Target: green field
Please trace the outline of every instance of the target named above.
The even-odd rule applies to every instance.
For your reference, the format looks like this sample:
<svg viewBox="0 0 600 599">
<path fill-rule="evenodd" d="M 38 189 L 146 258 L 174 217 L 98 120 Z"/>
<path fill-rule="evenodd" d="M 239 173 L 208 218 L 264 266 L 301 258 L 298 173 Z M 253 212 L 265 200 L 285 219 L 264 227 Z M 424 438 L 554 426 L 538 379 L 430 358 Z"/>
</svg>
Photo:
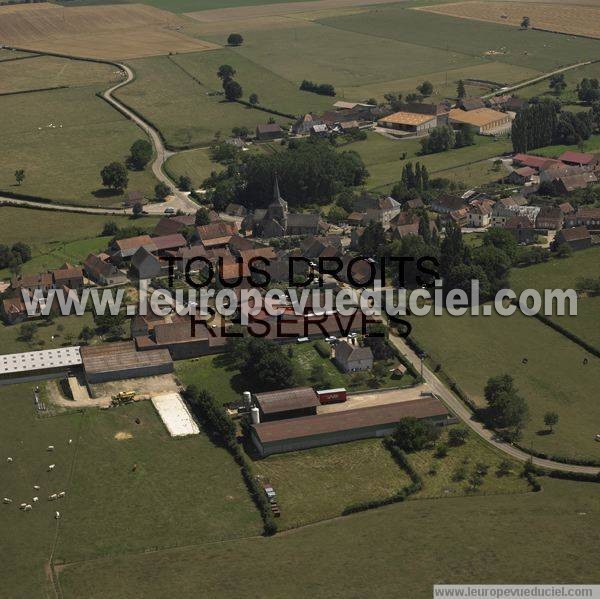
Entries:
<svg viewBox="0 0 600 599">
<path fill-rule="evenodd" d="M 271 538 L 259 538 L 151 554 L 118 557 L 109 561 L 80 563 L 61 570 L 60 581 L 65 599 L 85 598 L 128 597 L 134 588 L 137 594 L 152 599 L 175 595 L 184 598 L 202 595 L 223 598 L 235 596 L 304 598 L 308 594 L 312 597 L 406 597 L 412 599 L 430 599 L 434 583 L 548 583 L 597 583 L 597 546 L 600 539 L 597 524 L 600 512 L 596 485 L 543 479 L 543 493 L 505 496 L 467 497 L 407 502 L 325 523 Z M 236 572 L 225 579 L 219 564 L 229 563 L 235 557 Z"/>
<path fill-rule="evenodd" d="M 567 150 L 577 151 L 581 151 L 579 145 L 553 145 L 534 150 L 532 153 L 533 154 L 555 158 L 559 156 Z M 599 153 L 600 149 L 600 135 L 593 135 L 588 139 L 583 141 L 583 152 Z"/>
<path fill-rule="evenodd" d="M 418 155 L 421 146 L 418 140 L 394 140 L 374 132 L 369 132 L 366 140 L 342 146 L 340 150 L 354 150 L 361 156 L 370 174 L 367 184 L 369 188 L 377 188 L 389 185 L 400 179 L 404 164 L 409 161 L 416 162 L 426 165 L 431 177 L 445 177 L 464 182 L 467 186 L 471 184 L 471 175 L 475 176 L 477 181 L 488 182 L 499 178 L 501 174 L 492 170 L 492 163 L 486 161 L 511 149 L 510 140 L 477 136 L 475 145 L 441 153 L 422 156 Z M 407 156 L 403 161 L 401 157 L 405 152 Z"/>
<path fill-rule="evenodd" d="M 476 22 L 414 10 L 408 10 L 402 5 L 386 7 L 375 7 L 368 13 L 323 19 L 318 22 L 332 28 L 362 35 L 376 33 L 378 37 L 421 46 L 442 51 L 448 55 L 459 54 L 469 57 L 471 61 L 494 61 L 541 71 L 549 71 L 559 66 L 571 64 L 595 58 L 600 47 L 600 41 L 538 31 L 522 31 L 516 28 L 482 22 Z M 485 56 L 488 51 L 498 52 L 490 56 Z M 433 73 L 442 69 L 429 68 Z"/>
<path fill-rule="evenodd" d="M 115 67 L 105 64 L 87 61 L 71 60 L 49 56 L 38 56 L 25 61 L 19 60 L 0 61 L 0 93 L 13 92 L 59 86 L 75 87 L 88 86 L 95 84 L 106 84 L 119 81 L 121 77 L 117 75 Z"/>
<path fill-rule="evenodd" d="M 29 598 L 46 596 L 48 571 L 45 567 L 48 559 L 75 561 L 104 555 L 202 543 L 258 534 L 261 529 L 260 517 L 253 505 L 237 468 L 225 450 L 217 448 L 203 435 L 177 440 L 170 438 L 150 402 L 135 404 L 107 412 L 94 410 L 68 413 L 53 417 L 39 418 L 35 415 L 30 385 L 0 387 L 0 406 L 3 496 L 13 497 L 14 504 L 0 506 L 0 525 L 3 531 L 3 559 L 0 567 L 4 597 Z M 17 508 L 22 501 L 31 503 L 33 494 L 41 497 L 31 513 L 22 513 Z M 66 490 L 66 498 L 55 502 L 46 501 L 48 494 Z M 131 438 L 117 440 L 116 433 L 129 433 Z M 51 455 L 45 450 L 50 443 L 57 448 Z M 49 463 L 57 464 L 51 473 L 45 472 Z M 54 510 L 61 512 L 60 522 L 54 519 Z M 12 456 L 15 462 L 8 464 L 4 456 Z M 32 488 L 36 483 L 42 488 L 38 492 Z"/>
<path fill-rule="evenodd" d="M 185 175 L 190 177 L 195 185 L 200 185 L 213 172 L 221 172 L 225 167 L 218 163 L 211 161 L 209 149 L 197 149 L 180 152 L 169 158 L 165 164 L 165 168 L 169 175 L 173 180 L 177 180 L 180 176 Z"/>
<path fill-rule="evenodd" d="M 600 406 L 595 399 L 595 392 L 600 375 L 600 361 L 571 341 L 533 318 L 517 313 L 510 317 L 494 316 L 428 317 L 414 318 L 412 335 L 427 352 L 432 364 L 441 364 L 443 369 L 478 405 L 484 405 L 483 391 L 488 378 L 505 373 L 511 374 L 528 405 L 531 417 L 524 430 L 522 443 L 525 447 L 556 455 L 579 458 L 600 458 L 600 445 L 593 439 L 598 430 L 596 424 L 600 414 Z M 553 434 L 539 434 L 544 431 L 543 416 L 548 410 L 559 413 L 560 421 Z M 521 363 L 525 357 L 528 364 Z"/>
<path fill-rule="evenodd" d="M 62 211 L 40 210 L 8 206 L 0 206 L 0 243 L 11 245 L 17 241 L 22 241 L 31 247 L 33 259 L 23 265 L 23 273 L 36 273 L 61 266 L 64 262 L 81 263 L 90 252 L 104 251 L 112 238 L 100 236 L 105 222 L 114 221 L 119 227 L 137 226 L 151 230 L 157 221 L 156 217 L 145 217 L 136 219 L 126 216 L 80 214 Z M 0 279 L 9 277 L 10 273 L 6 270 L 0 270 Z"/>
<path fill-rule="evenodd" d="M 245 126 L 253 130 L 257 124 L 267 122 L 269 115 L 264 112 L 246 107 L 238 103 L 225 101 L 222 96 L 208 96 L 214 90 L 211 85 L 199 84 L 186 73 L 169 57 L 155 57 L 129 61 L 136 74 L 136 80 L 118 91 L 115 95 L 126 104 L 136 109 L 160 129 L 169 144 L 178 147 L 209 145 L 217 131 L 224 136 L 230 135 L 232 127 Z M 289 122 L 288 119 L 277 117 L 277 121 L 281 123 Z M 255 91 L 260 95 L 260 89 Z M 267 98 L 261 100 L 266 102 Z"/>
<path fill-rule="evenodd" d="M 111 161 L 124 161 L 133 142 L 145 136 L 140 129 L 94 94 L 109 84 L 105 84 L 1 97 L 0 106 L 3 116 L 0 131 L 5 147 L 10 148 L 0 166 L 0 192 L 19 193 L 75 205 L 110 207 L 121 207 L 123 196 L 107 192 L 101 185 L 100 170 Z M 129 171 L 129 190 L 139 190 L 151 198 L 156 181 L 149 169 L 141 172 Z M 14 171 L 23 168 L 27 176 L 22 185 L 15 185 Z"/>
<path fill-rule="evenodd" d="M 353 504 L 371 500 L 384 499 L 391 496 L 410 483 L 409 477 L 398 465 L 379 439 L 367 439 L 339 445 L 328 446 L 267 457 L 254 463 L 255 472 L 275 488 L 282 514 L 278 522 L 279 529 L 293 528 L 322 520 L 340 516 L 345 508 Z"/>
</svg>

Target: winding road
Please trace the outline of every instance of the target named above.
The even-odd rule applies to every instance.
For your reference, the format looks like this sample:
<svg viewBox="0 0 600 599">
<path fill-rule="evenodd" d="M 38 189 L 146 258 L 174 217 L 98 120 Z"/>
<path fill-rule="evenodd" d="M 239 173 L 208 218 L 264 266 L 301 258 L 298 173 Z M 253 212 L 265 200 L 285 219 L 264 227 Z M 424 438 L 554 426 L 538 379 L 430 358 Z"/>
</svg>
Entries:
<svg viewBox="0 0 600 599">
<path fill-rule="evenodd" d="M 429 386 L 434 394 L 438 396 L 456 416 L 462 420 L 470 429 L 496 448 L 509 456 L 522 462 L 531 462 L 538 467 L 549 470 L 556 470 L 575 473 L 596 475 L 600 473 L 600 468 L 596 467 L 573 465 L 535 457 L 502 440 L 498 439 L 494 431 L 487 428 L 481 423 L 473 419 L 473 414 L 457 396 L 453 394 L 427 366 L 423 363 L 423 378 Z M 421 367 L 421 359 L 401 338 L 390 333 L 390 342 L 409 360 L 418 372 Z"/>
</svg>

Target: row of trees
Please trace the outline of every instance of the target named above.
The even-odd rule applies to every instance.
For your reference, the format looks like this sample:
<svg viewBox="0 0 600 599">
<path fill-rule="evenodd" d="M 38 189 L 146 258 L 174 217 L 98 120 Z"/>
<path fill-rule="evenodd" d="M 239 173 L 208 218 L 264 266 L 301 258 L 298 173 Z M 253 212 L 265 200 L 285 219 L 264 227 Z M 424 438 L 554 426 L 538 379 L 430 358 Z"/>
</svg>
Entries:
<svg viewBox="0 0 600 599">
<path fill-rule="evenodd" d="M 8 268 L 15 274 L 19 272 L 22 264 L 30 260 L 32 256 L 31 249 L 28 245 L 22 242 L 17 242 L 10 246 L 0 243 L 0 269 Z"/>
<path fill-rule="evenodd" d="M 550 99 L 546 99 L 532 102 L 518 112 L 513 122 L 511 136 L 515 152 L 527 152 L 534 149 L 554 144 L 564 144 L 573 145 L 589 138 L 595 129 L 594 111 L 574 113 L 561 110 L 560 102 Z"/>
<path fill-rule="evenodd" d="M 227 100 L 232 101 L 240 100 L 243 94 L 242 86 L 238 82 L 233 79 L 236 74 L 235 69 L 229 65 L 225 64 L 220 66 L 217 71 L 217 75 L 221 80 L 224 93 Z"/>
<path fill-rule="evenodd" d="M 300 90 L 312 92 L 321 95 L 332 96 L 332 97 L 336 95 L 335 89 L 333 85 L 325 83 L 320 84 L 313 82 L 309 80 L 303 80 L 300 85 Z"/>
</svg>

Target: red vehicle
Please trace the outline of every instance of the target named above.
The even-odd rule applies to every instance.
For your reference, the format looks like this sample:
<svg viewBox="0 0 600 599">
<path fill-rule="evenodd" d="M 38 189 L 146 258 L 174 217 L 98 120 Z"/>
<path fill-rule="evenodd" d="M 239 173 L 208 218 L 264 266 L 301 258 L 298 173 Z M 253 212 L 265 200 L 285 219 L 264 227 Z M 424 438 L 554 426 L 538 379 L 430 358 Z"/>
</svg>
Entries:
<svg viewBox="0 0 600 599">
<path fill-rule="evenodd" d="M 331 389 L 316 391 L 319 400 L 322 405 L 326 404 L 337 403 L 345 402 L 347 398 L 347 392 L 345 388 L 337 388 L 335 389 Z"/>
</svg>

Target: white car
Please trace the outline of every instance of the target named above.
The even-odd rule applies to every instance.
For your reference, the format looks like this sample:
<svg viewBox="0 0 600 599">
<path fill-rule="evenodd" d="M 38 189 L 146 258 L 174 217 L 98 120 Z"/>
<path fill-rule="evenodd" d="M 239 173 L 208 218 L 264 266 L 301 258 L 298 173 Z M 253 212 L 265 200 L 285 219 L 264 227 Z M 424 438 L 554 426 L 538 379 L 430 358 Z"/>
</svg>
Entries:
<svg viewBox="0 0 600 599">
<path fill-rule="evenodd" d="M 164 214 L 175 214 L 176 211 L 175 210 L 173 207 L 168 207 L 164 209 Z"/>
</svg>

